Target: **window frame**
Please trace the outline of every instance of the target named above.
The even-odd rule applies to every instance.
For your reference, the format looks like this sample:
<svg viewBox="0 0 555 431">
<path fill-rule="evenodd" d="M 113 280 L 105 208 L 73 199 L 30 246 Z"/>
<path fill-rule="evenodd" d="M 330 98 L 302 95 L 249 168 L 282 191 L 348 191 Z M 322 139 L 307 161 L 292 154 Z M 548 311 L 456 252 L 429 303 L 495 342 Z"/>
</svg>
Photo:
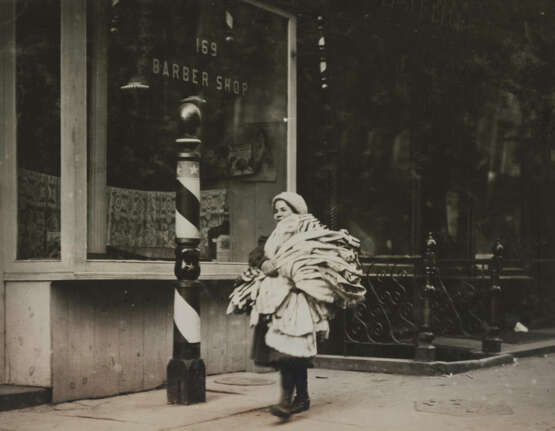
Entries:
<svg viewBox="0 0 555 431">
<path fill-rule="evenodd" d="M 16 62 L 15 49 L 15 0 L 0 2 L 0 15 L 7 24 L 0 26 L 0 41 L 7 49 L 0 51 L 0 79 L 4 96 L 0 108 L 0 115 L 4 120 L 0 135 L 0 173 L 0 195 L 1 199 L 0 216 L 3 222 L 0 231 L 0 244 L 4 244 L 0 253 L 0 261 L 3 265 L 4 281 L 88 279 L 175 279 L 173 272 L 174 261 L 124 260 L 109 260 L 87 259 L 88 200 L 87 131 L 88 114 L 87 109 L 87 0 L 61 0 L 60 84 L 61 116 L 61 210 L 61 258 L 57 260 L 39 259 L 17 260 L 17 230 L 12 227 L 17 224 L 17 139 L 15 79 Z M 297 175 L 297 130 L 296 19 L 294 15 L 254 0 L 240 0 L 288 19 L 288 54 L 287 77 L 288 84 L 286 178 L 287 190 L 296 191 Z M 201 262 L 201 279 L 226 279 L 235 277 L 246 268 L 246 262 Z"/>
</svg>

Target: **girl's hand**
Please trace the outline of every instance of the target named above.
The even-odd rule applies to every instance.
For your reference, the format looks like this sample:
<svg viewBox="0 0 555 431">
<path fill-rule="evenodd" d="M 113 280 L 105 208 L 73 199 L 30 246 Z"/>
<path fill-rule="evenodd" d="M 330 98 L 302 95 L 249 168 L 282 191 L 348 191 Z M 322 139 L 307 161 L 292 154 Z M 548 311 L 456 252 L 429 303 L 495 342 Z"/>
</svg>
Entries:
<svg viewBox="0 0 555 431">
<path fill-rule="evenodd" d="M 271 259 L 267 259 L 262 263 L 261 268 L 265 275 L 270 276 L 277 276 L 277 270 L 275 266 L 275 265 Z"/>
</svg>

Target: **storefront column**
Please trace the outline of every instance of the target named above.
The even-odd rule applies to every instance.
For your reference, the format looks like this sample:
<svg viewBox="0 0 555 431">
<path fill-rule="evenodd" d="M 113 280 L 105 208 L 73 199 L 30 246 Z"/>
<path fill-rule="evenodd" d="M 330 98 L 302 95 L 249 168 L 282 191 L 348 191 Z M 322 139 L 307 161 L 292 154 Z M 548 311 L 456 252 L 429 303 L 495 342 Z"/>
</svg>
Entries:
<svg viewBox="0 0 555 431">
<path fill-rule="evenodd" d="M 15 78 L 16 74 L 15 53 L 15 2 L 0 2 L 0 16 L 6 20 L 0 27 L 0 44 L 3 48 L 0 52 L 0 99 L 0 245 L 0 297 L 0 384 L 6 382 L 5 369 L 5 340 L 6 334 L 5 327 L 6 319 L 4 270 L 6 270 L 6 262 L 15 257 L 16 243 L 16 231 L 8 220 L 17 220 L 16 204 L 10 206 L 6 203 L 16 201 L 16 187 L 14 183 L 16 179 L 16 150 L 15 146 L 16 126 L 16 103 Z"/>
<path fill-rule="evenodd" d="M 91 72 L 89 77 L 91 88 L 90 92 L 89 135 L 89 147 L 88 212 L 88 252 L 102 254 L 106 252 L 107 225 L 106 221 L 107 201 L 107 180 L 106 176 L 107 168 L 107 121 L 108 103 L 107 99 L 108 89 L 108 72 L 109 20 L 108 13 L 110 9 L 100 2 L 91 2 L 93 24 L 92 29 L 92 51 L 90 55 Z"/>
</svg>

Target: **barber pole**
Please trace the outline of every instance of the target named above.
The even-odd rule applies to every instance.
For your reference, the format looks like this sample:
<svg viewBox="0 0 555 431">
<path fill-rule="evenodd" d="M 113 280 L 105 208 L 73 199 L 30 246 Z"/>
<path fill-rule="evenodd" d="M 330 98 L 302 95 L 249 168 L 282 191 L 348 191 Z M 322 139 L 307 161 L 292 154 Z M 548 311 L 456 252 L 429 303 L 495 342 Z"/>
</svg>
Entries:
<svg viewBox="0 0 555 431">
<path fill-rule="evenodd" d="M 180 137 L 176 139 L 177 149 L 176 214 L 176 247 L 175 274 L 179 283 L 174 293 L 174 337 L 173 356 L 167 367 L 167 396 L 169 404 L 191 404 L 205 401 L 205 365 L 200 356 L 200 323 L 199 284 L 197 280 L 200 274 L 199 256 L 200 230 L 199 226 L 200 214 L 200 187 L 199 168 L 201 139 L 198 132 L 201 121 L 201 107 L 206 101 L 196 96 L 183 99 L 179 107 L 180 118 Z"/>
</svg>

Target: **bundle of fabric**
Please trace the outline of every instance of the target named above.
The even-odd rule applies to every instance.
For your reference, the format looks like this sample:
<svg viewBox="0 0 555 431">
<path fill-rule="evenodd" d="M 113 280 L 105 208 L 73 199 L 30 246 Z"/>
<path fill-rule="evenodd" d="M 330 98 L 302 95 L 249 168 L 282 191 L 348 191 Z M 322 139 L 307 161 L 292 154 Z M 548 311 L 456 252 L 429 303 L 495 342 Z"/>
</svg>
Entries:
<svg viewBox="0 0 555 431">
<path fill-rule="evenodd" d="M 250 312 L 256 299 L 259 288 L 257 282 L 261 281 L 261 279 L 265 277 L 264 273 L 258 268 L 253 267 L 249 267 L 234 284 L 234 289 L 230 296 L 230 301 L 227 310 L 227 314 L 236 313 L 236 314 Z"/>
<path fill-rule="evenodd" d="M 336 231 L 328 229 L 310 214 L 293 214 L 279 222 L 264 246 L 264 253 L 272 269 L 264 273 L 260 269 L 251 267 L 243 274 L 231 295 L 227 313 L 250 312 L 251 325 L 257 325 L 261 315 L 269 316 L 268 330 L 265 337 L 266 344 L 280 352 L 297 357 L 313 357 L 316 353 L 316 340 L 318 335 L 327 337 L 329 330 L 329 321 L 337 309 L 351 307 L 363 300 L 366 292 L 361 283 L 362 273 L 357 253 L 360 243 L 345 230 Z"/>
</svg>

